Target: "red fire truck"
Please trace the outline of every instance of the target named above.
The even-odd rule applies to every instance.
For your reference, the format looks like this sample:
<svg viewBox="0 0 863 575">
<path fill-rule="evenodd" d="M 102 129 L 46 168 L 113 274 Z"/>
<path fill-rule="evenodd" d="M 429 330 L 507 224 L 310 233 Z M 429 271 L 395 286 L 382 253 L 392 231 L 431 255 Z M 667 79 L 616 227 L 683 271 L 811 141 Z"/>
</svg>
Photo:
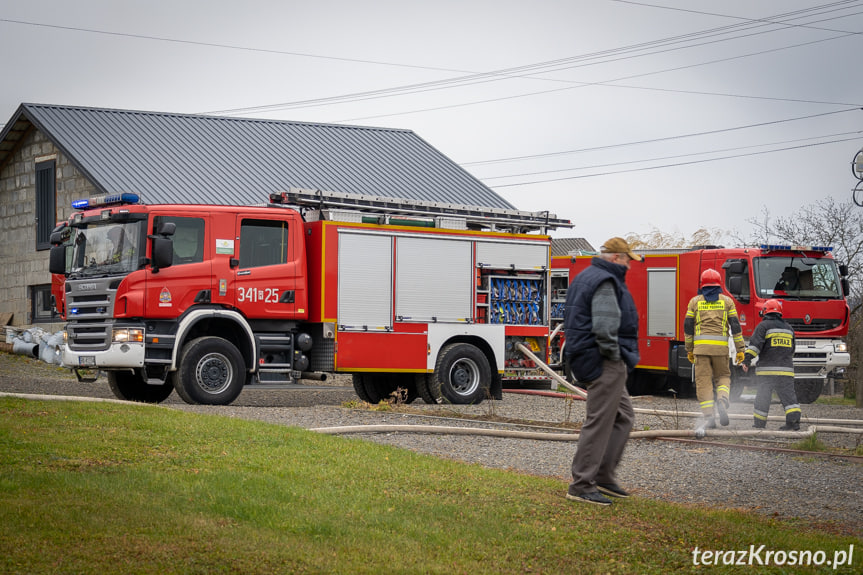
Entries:
<svg viewBox="0 0 863 575">
<path fill-rule="evenodd" d="M 376 403 L 401 387 L 410 400 L 418 396 L 429 402 L 474 403 L 489 397 L 500 398 L 503 379 L 534 379 L 535 369 L 516 348 L 520 342 L 544 357 L 547 350 L 550 229 L 571 224 L 548 214 L 370 197 L 331 192 L 294 189 L 272 195 L 262 206 L 142 205 L 132 193 L 76 201 L 67 242 L 59 231 L 53 239 L 50 273 L 65 276 L 58 302 L 66 321 L 63 363 L 80 373 L 86 368 L 106 371 L 112 391 L 120 398 L 148 402 L 162 402 L 174 389 L 188 403 L 229 404 L 245 387 L 291 385 L 302 379 L 322 379 L 335 372 L 351 374 L 359 398 Z"/>
<path fill-rule="evenodd" d="M 842 374 L 851 360 L 844 340 L 849 328 L 849 308 L 844 296 L 848 293 L 847 267 L 836 263 L 829 248 L 807 246 L 765 245 L 757 248 L 728 248 L 713 246 L 683 250 L 658 250 L 638 251 L 644 258 L 643 263 L 633 263 L 627 274 L 627 283 L 639 312 L 639 340 L 640 362 L 629 382 L 631 393 L 645 393 L 670 389 L 683 393 L 692 393 L 692 367 L 685 352 L 683 325 L 688 303 L 697 293 L 700 273 L 709 267 L 718 270 L 723 278 L 725 294 L 734 298 L 744 336 L 747 340 L 760 321 L 759 312 L 767 299 L 782 299 L 783 316 L 796 332 L 795 382 L 800 402 L 810 403 L 820 395 L 825 380 Z M 566 288 L 571 280 L 590 263 L 591 254 L 552 258 L 552 323 L 562 321 Z M 739 397 L 744 386 L 756 383 L 737 366 L 732 366 L 732 397 Z M 556 340 L 551 353 L 560 362 Z"/>
</svg>

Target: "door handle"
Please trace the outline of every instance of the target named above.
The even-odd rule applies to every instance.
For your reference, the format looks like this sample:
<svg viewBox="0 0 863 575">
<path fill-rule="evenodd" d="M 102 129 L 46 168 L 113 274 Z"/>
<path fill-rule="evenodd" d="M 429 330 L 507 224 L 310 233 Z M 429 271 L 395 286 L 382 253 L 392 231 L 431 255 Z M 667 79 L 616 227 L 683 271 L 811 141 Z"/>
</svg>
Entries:
<svg viewBox="0 0 863 575">
<path fill-rule="evenodd" d="M 295 299 L 295 294 L 294 290 L 287 290 L 283 292 L 279 300 L 279 303 L 286 303 L 293 304 Z"/>
</svg>

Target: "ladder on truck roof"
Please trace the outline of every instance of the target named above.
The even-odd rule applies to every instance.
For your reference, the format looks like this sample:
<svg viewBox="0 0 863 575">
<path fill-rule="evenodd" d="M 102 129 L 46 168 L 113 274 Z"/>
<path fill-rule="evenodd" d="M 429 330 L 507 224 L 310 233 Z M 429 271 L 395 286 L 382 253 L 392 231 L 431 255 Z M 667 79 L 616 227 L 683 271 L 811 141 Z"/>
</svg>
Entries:
<svg viewBox="0 0 863 575">
<path fill-rule="evenodd" d="M 499 231 L 514 233 L 545 232 L 560 227 L 574 227 L 571 222 L 548 212 L 535 212 L 396 198 L 383 197 L 328 191 L 294 188 L 269 195 L 272 205 L 294 205 L 305 209 L 303 213 L 307 221 L 323 220 L 356 221 L 379 223 L 398 223 L 398 217 L 405 216 L 424 219 L 413 221 L 414 225 L 425 225 L 429 227 Z"/>
</svg>

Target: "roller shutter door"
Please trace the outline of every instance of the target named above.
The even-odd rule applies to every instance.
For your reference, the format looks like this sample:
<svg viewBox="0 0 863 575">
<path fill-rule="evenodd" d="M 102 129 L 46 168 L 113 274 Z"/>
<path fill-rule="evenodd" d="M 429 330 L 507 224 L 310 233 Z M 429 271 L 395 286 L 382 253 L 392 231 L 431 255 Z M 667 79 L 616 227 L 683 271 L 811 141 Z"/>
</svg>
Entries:
<svg viewBox="0 0 863 575">
<path fill-rule="evenodd" d="M 392 328 L 392 238 L 388 236 L 361 234 L 342 231 L 339 236 L 338 311 L 338 322 L 342 330 L 385 330 Z"/>
</svg>

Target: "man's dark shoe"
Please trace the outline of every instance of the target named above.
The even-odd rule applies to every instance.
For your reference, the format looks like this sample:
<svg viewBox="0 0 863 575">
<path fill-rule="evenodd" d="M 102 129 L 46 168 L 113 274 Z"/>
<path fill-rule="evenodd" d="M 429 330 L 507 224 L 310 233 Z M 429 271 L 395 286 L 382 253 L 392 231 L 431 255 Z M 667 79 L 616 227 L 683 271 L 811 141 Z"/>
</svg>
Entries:
<svg viewBox="0 0 863 575">
<path fill-rule="evenodd" d="M 780 431 L 799 431 L 800 429 L 800 424 L 796 422 L 794 423 L 787 423 L 779 428 Z"/>
<path fill-rule="evenodd" d="M 765 429 L 766 427 L 766 422 L 764 421 L 759 420 L 755 420 L 753 424 L 753 428 L 758 429 Z"/>
<path fill-rule="evenodd" d="M 620 498 L 628 498 L 630 494 L 617 485 L 613 484 L 599 484 L 598 482 L 597 486 L 598 490 L 603 494 L 608 496 Z"/>
<path fill-rule="evenodd" d="M 578 501 L 591 504 L 603 506 L 608 506 L 612 504 L 612 501 L 597 491 L 589 492 L 574 495 L 567 492 L 566 499 L 574 501 Z"/>
<path fill-rule="evenodd" d="M 719 417 L 720 423 L 723 426 L 729 426 L 729 419 L 727 411 L 728 407 L 727 400 L 722 398 L 717 400 L 716 405 Z"/>
</svg>

